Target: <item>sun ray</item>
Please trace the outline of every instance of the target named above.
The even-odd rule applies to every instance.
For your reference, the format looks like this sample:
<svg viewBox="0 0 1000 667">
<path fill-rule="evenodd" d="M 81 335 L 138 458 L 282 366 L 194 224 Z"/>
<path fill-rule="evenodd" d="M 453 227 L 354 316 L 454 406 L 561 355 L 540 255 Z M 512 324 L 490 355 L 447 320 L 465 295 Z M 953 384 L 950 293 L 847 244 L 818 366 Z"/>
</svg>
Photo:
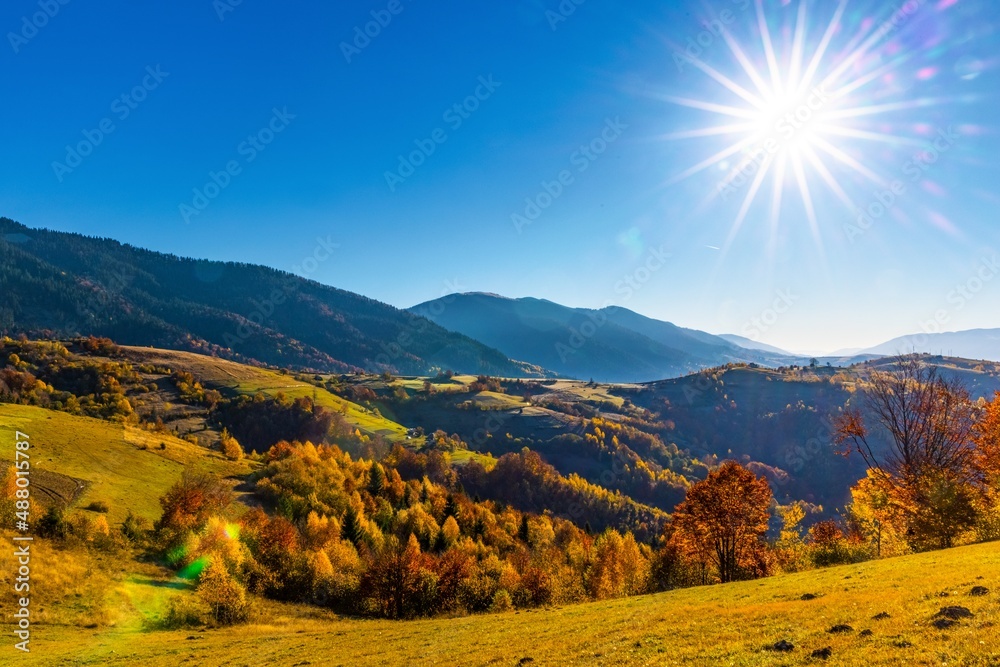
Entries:
<svg viewBox="0 0 1000 667">
<path fill-rule="evenodd" d="M 766 101 L 771 102 L 773 99 L 773 90 L 769 88 L 757 70 L 728 30 L 723 30 L 723 36 L 724 40 L 737 61 L 754 84 L 760 94 Z"/>
<path fill-rule="evenodd" d="M 841 162 L 860 173 L 879 186 L 885 186 L 885 180 L 873 172 L 849 155 L 819 137 L 813 137 L 812 141 L 817 146 Z"/>
<path fill-rule="evenodd" d="M 768 26 L 764 16 L 762 0 L 756 0 L 756 9 L 758 24 L 772 82 L 772 86 L 777 96 L 783 95 L 783 88 L 779 69 Z"/>
<path fill-rule="evenodd" d="M 772 192 L 771 211 L 771 222 L 773 227 L 776 229 L 780 210 L 780 206 L 782 198 L 787 160 L 786 156 L 782 153 L 776 161 L 774 187 Z"/>
<path fill-rule="evenodd" d="M 721 252 L 723 258 L 734 241 L 746 217 L 759 189 L 763 183 L 764 179 L 770 168 L 773 158 L 767 158 L 760 167 L 746 195 Z"/>
<path fill-rule="evenodd" d="M 788 80 L 788 87 L 792 90 L 799 90 L 799 76 L 801 72 L 805 34 L 806 32 L 806 11 L 807 3 L 800 2 L 798 10 L 797 21 L 794 34 Z"/>
<path fill-rule="evenodd" d="M 905 146 L 922 147 L 926 145 L 926 142 L 886 133 L 868 131 L 830 124 L 817 123 L 816 129 L 819 133 L 876 141 L 896 146 Z"/>
<path fill-rule="evenodd" d="M 708 65 L 696 58 L 690 60 L 694 65 L 735 94 L 755 107 L 759 109 L 765 106 L 764 101 L 755 96 L 744 88 L 740 86 Z"/>
<path fill-rule="evenodd" d="M 806 211 L 808 222 L 818 250 L 823 254 L 823 245 L 818 222 L 815 211 L 810 190 L 805 175 L 800 155 L 794 152 L 791 156 L 793 170 Z"/>
<path fill-rule="evenodd" d="M 841 0 L 834 15 L 825 32 L 802 79 L 799 90 L 800 92 L 809 86 L 812 81 L 826 51 L 839 24 L 847 4 L 847 0 Z"/>
<path fill-rule="evenodd" d="M 824 119 L 837 119 L 853 118 L 890 112 L 921 108 L 952 102 L 948 98 L 921 98 L 915 100 L 877 105 L 864 106 L 830 111 L 824 114 Z"/>
<path fill-rule="evenodd" d="M 912 53 L 903 53 L 882 67 L 878 68 L 867 74 L 858 78 L 853 81 L 834 91 L 829 93 L 831 97 L 836 98 L 844 97 L 874 80 L 879 78 L 913 58 Z"/>
<path fill-rule="evenodd" d="M 803 152 L 824 181 L 852 214 L 855 212 L 856 205 L 847 194 L 836 180 L 811 147 L 808 146 L 803 148 Z"/>
<path fill-rule="evenodd" d="M 745 147 L 755 141 L 756 137 L 750 137 L 736 143 L 708 158 L 669 180 L 667 184 L 673 184 L 685 179 L 703 170 L 740 151 Z"/>
<path fill-rule="evenodd" d="M 662 99 L 678 105 L 702 110 L 723 115 L 753 120 L 757 118 L 758 114 L 751 110 L 742 109 L 735 107 L 686 98 L 679 98 L 671 96 L 663 96 Z"/>
<path fill-rule="evenodd" d="M 769 237 L 768 252 L 773 255 L 776 245 L 778 237 L 778 229 L 780 217 L 780 210 L 784 186 L 787 157 L 782 153 L 776 159 L 775 171 L 769 219 Z"/>
<path fill-rule="evenodd" d="M 751 123 L 742 123 L 707 127 L 694 130 L 676 132 L 663 135 L 659 138 L 670 140 L 705 137 L 739 133 L 748 131 L 753 129 L 755 125 Z"/>
</svg>

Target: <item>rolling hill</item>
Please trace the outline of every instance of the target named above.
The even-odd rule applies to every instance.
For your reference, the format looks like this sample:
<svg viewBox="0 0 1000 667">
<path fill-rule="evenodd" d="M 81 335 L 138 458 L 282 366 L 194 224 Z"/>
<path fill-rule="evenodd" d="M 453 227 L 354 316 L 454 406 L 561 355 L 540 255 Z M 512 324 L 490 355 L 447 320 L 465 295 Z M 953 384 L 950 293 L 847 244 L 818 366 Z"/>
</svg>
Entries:
<svg viewBox="0 0 1000 667">
<path fill-rule="evenodd" d="M 9 219 L 0 218 L 0 333 L 66 338 L 78 335 L 108 336 L 118 343 L 197 351 L 260 364 L 343 373 L 357 369 L 424 375 L 441 370 L 523 376 L 539 372 L 467 337 L 448 331 L 424 319 L 368 298 L 267 267 L 182 258 L 132 247 L 112 240 L 29 228 Z"/>
<path fill-rule="evenodd" d="M 693 371 L 732 362 L 753 362 L 771 365 L 794 363 L 795 359 L 759 350 L 750 350 L 713 335 L 646 317 L 624 308 L 610 307 L 598 310 L 566 307 L 546 300 L 532 298 L 512 299 L 492 294 L 469 293 L 451 295 L 415 306 L 409 310 L 448 329 L 481 341 L 515 358 L 546 368 L 566 377 L 611 382 L 643 382 L 681 375 Z"/>
<path fill-rule="evenodd" d="M 1000 571 L 1000 549 L 993 543 L 787 574 L 764 579 L 593 602 L 553 604 L 488 615 L 441 617 L 403 622 L 352 618 L 318 606 L 256 599 L 249 624 L 235 628 L 169 626 L 164 619 L 198 600 L 195 583 L 137 551 L 91 549 L 43 539 L 33 542 L 33 603 L 37 603 L 32 648 L 25 664 L 280 664 L 670 664 L 797 664 L 828 660 L 828 664 L 994 664 L 1000 654 L 996 581 Z M 370 375 L 312 379 L 188 353 L 131 347 L 102 352 L 57 354 L 83 376 L 82 361 L 130 363 L 139 375 L 126 389 L 138 412 L 159 401 L 170 371 L 184 371 L 227 394 L 309 397 L 352 420 L 378 418 L 390 430 L 419 417 L 469 436 L 471 448 L 518 452 L 528 444 L 584 476 L 614 468 L 608 459 L 590 459 L 576 433 L 583 413 L 596 417 L 650 461 L 676 459 L 679 473 L 698 475 L 689 458 L 630 431 L 613 425 L 645 425 L 701 457 L 718 456 L 785 466 L 791 481 L 773 485 L 776 497 L 804 497 L 803 490 L 850 482 L 857 471 L 833 452 L 821 430 L 825 418 L 852 396 L 852 383 L 889 359 L 850 369 L 810 368 L 775 370 L 737 366 L 644 385 L 602 385 L 566 380 L 506 381 L 482 390 L 476 377 L 392 378 Z M 51 499 L 68 506 L 76 517 L 98 518 L 90 503 L 105 503 L 108 522 L 117 527 L 129 511 L 151 521 L 160 514 L 158 498 L 187 470 L 223 480 L 245 504 L 231 506 L 232 519 L 257 504 L 250 483 L 267 463 L 258 459 L 227 460 L 215 449 L 162 432 L 25 405 L 0 404 L 0 428 L 31 436 L 33 512 L 40 514 Z M 928 356 L 923 362 L 963 378 L 976 396 L 1000 388 L 1000 365 Z M 369 388 L 371 409 L 352 403 L 322 388 Z M 934 625 L 943 607 L 961 607 L 969 612 L 947 627 Z M 0 584 L 10 586 L 14 551 L 0 553 Z M 473 489 L 476 465 L 457 470 L 457 483 Z M 530 488 L 511 485 L 507 506 L 524 502 Z M 0 455 L 13 461 L 14 437 L 0 441 Z M 474 460 L 474 451 L 456 450 L 453 463 Z M 400 414 L 402 422 L 387 421 L 373 407 Z M 19 356 L 29 360 L 29 343 L 7 342 L 25 348 Z M 833 503 L 834 495 L 807 499 Z"/>
</svg>

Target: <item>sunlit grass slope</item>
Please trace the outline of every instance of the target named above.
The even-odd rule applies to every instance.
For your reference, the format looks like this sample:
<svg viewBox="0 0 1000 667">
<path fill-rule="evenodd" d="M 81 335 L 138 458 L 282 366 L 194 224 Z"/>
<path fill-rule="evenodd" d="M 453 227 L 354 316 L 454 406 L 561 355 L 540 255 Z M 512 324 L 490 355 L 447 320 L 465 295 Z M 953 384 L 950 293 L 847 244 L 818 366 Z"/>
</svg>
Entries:
<svg viewBox="0 0 1000 667">
<path fill-rule="evenodd" d="M 221 477 L 247 475 L 250 462 L 230 462 L 215 452 L 164 433 L 156 433 L 99 420 L 28 406 L 0 404 L 0 466 L 10 465 L 14 461 L 15 430 L 29 435 L 31 468 L 36 484 L 32 490 L 33 498 L 40 503 L 51 497 L 46 491 L 75 498 L 72 507 L 81 508 L 96 500 L 108 503 L 108 522 L 120 522 L 129 511 L 154 521 L 160 514 L 159 497 L 180 477 L 185 468 Z M 55 473 L 59 478 L 46 477 L 44 473 Z"/>
<path fill-rule="evenodd" d="M 819 570 L 732 585 L 698 588 L 642 597 L 518 613 L 408 622 L 364 621 L 334 617 L 300 607 L 267 605 L 257 625 L 226 630 L 141 633 L 126 626 L 98 632 L 54 626 L 37 628 L 37 647 L 25 664 L 150 665 L 206 664 L 217 665 L 710 665 L 995 665 L 1000 663 L 1000 635 L 994 625 L 1000 620 L 1000 544 L 988 544 L 877 562 Z M 931 622 L 943 606 L 965 606 L 975 615 L 946 630 L 936 629 Z M 766 648 L 784 639 L 795 646 L 789 653 L 776 652 Z M 988 587 L 990 594 L 978 597 L 969 594 L 974 586 Z M 829 660 L 811 657 L 814 650 L 831 649 Z M 834 634 L 827 631 L 837 625 L 851 625 L 852 631 Z M 872 620 L 884 612 L 890 618 Z"/>
<path fill-rule="evenodd" d="M 125 347 L 131 359 L 137 362 L 157 364 L 189 372 L 207 386 L 218 389 L 227 389 L 243 394 L 254 394 L 259 392 L 272 397 L 282 393 L 291 398 L 313 397 L 319 405 L 344 415 L 347 422 L 369 435 L 381 435 L 392 442 L 405 442 L 407 431 L 406 427 L 373 413 L 365 408 L 333 394 L 328 391 L 273 370 L 246 365 L 193 353 L 136 347 Z"/>
</svg>

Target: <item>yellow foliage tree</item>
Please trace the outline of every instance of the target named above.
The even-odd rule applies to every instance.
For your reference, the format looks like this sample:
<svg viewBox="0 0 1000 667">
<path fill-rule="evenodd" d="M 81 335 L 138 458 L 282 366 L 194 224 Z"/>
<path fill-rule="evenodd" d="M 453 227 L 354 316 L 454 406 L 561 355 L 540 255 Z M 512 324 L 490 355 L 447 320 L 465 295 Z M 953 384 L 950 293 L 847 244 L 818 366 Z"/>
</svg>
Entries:
<svg viewBox="0 0 1000 667">
<path fill-rule="evenodd" d="M 231 576 L 224 563 L 219 559 L 212 559 L 207 568 L 202 572 L 197 589 L 198 596 L 207 604 L 216 623 L 222 625 L 228 625 L 245 622 L 249 615 L 249 605 L 245 589 Z"/>
<path fill-rule="evenodd" d="M 244 456 L 244 450 L 240 443 L 224 428 L 220 436 L 220 447 L 224 456 L 228 459 L 234 461 L 241 460 Z"/>
<path fill-rule="evenodd" d="M 905 554 L 910 550 L 906 539 L 908 506 L 897 485 L 892 482 L 887 473 L 871 468 L 865 478 L 861 480 L 851 489 L 852 503 L 849 509 L 851 517 L 861 534 L 874 545 L 878 558 Z"/>
</svg>

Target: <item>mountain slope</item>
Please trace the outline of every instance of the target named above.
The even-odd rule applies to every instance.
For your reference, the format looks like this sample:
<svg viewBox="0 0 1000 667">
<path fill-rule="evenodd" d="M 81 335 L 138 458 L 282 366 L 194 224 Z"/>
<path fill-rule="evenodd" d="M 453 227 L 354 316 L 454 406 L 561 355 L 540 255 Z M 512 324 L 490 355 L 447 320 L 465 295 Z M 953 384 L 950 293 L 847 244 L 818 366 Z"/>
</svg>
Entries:
<svg viewBox="0 0 1000 667">
<path fill-rule="evenodd" d="M 790 353 L 777 347 L 755 341 L 739 335 L 731 334 L 721 334 L 718 337 L 738 346 L 742 347 L 746 349 L 762 351 L 780 355 L 791 356 L 795 356 Z"/>
<path fill-rule="evenodd" d="M 642 316 L 625 308 L 611 307 L 598 310 L 569 308 L 549 301 L 531 298 L 511 299 L 491 294 L 471 293 L 453 295 L 415 306 L 410 311 L 427 318 L 448 329 L 472 337 L 500 350 L 511 357 L 544 367 L 565 376 L 609 382 L 644 382 L 683 374 L 704 368 L 739 361 L 772 364 L 788 363 L 788 358 L 740 347 L 719 337 Z"/>
<path fill-rule="evenodd" d="M 28 228 L 7 218 L 0 218 L 0 332 L 69 337 L 76 335 L 108 336 L 123 344 L 144 345 L 206 352 L 226 357 L 265 364 L 339 372 L 361 369 L 415 374 L 431 373 L 439 369 L 518 376 L 530 374 L 530 370 L 480 343 L 380 302 L 266 267 L 188 259 L 139 249 L 110 240 Z"/>
<path fill-rule="evenodd" d="M 933 334 L 918 334 L 899 337 L 863 351 L 866 354 L 892 355 L 913 353 L 944 354 L 950 356 L 974 359 L 1000 360 L 1000 329 L 976 329 L 971 330 Z"/>
</svg>

